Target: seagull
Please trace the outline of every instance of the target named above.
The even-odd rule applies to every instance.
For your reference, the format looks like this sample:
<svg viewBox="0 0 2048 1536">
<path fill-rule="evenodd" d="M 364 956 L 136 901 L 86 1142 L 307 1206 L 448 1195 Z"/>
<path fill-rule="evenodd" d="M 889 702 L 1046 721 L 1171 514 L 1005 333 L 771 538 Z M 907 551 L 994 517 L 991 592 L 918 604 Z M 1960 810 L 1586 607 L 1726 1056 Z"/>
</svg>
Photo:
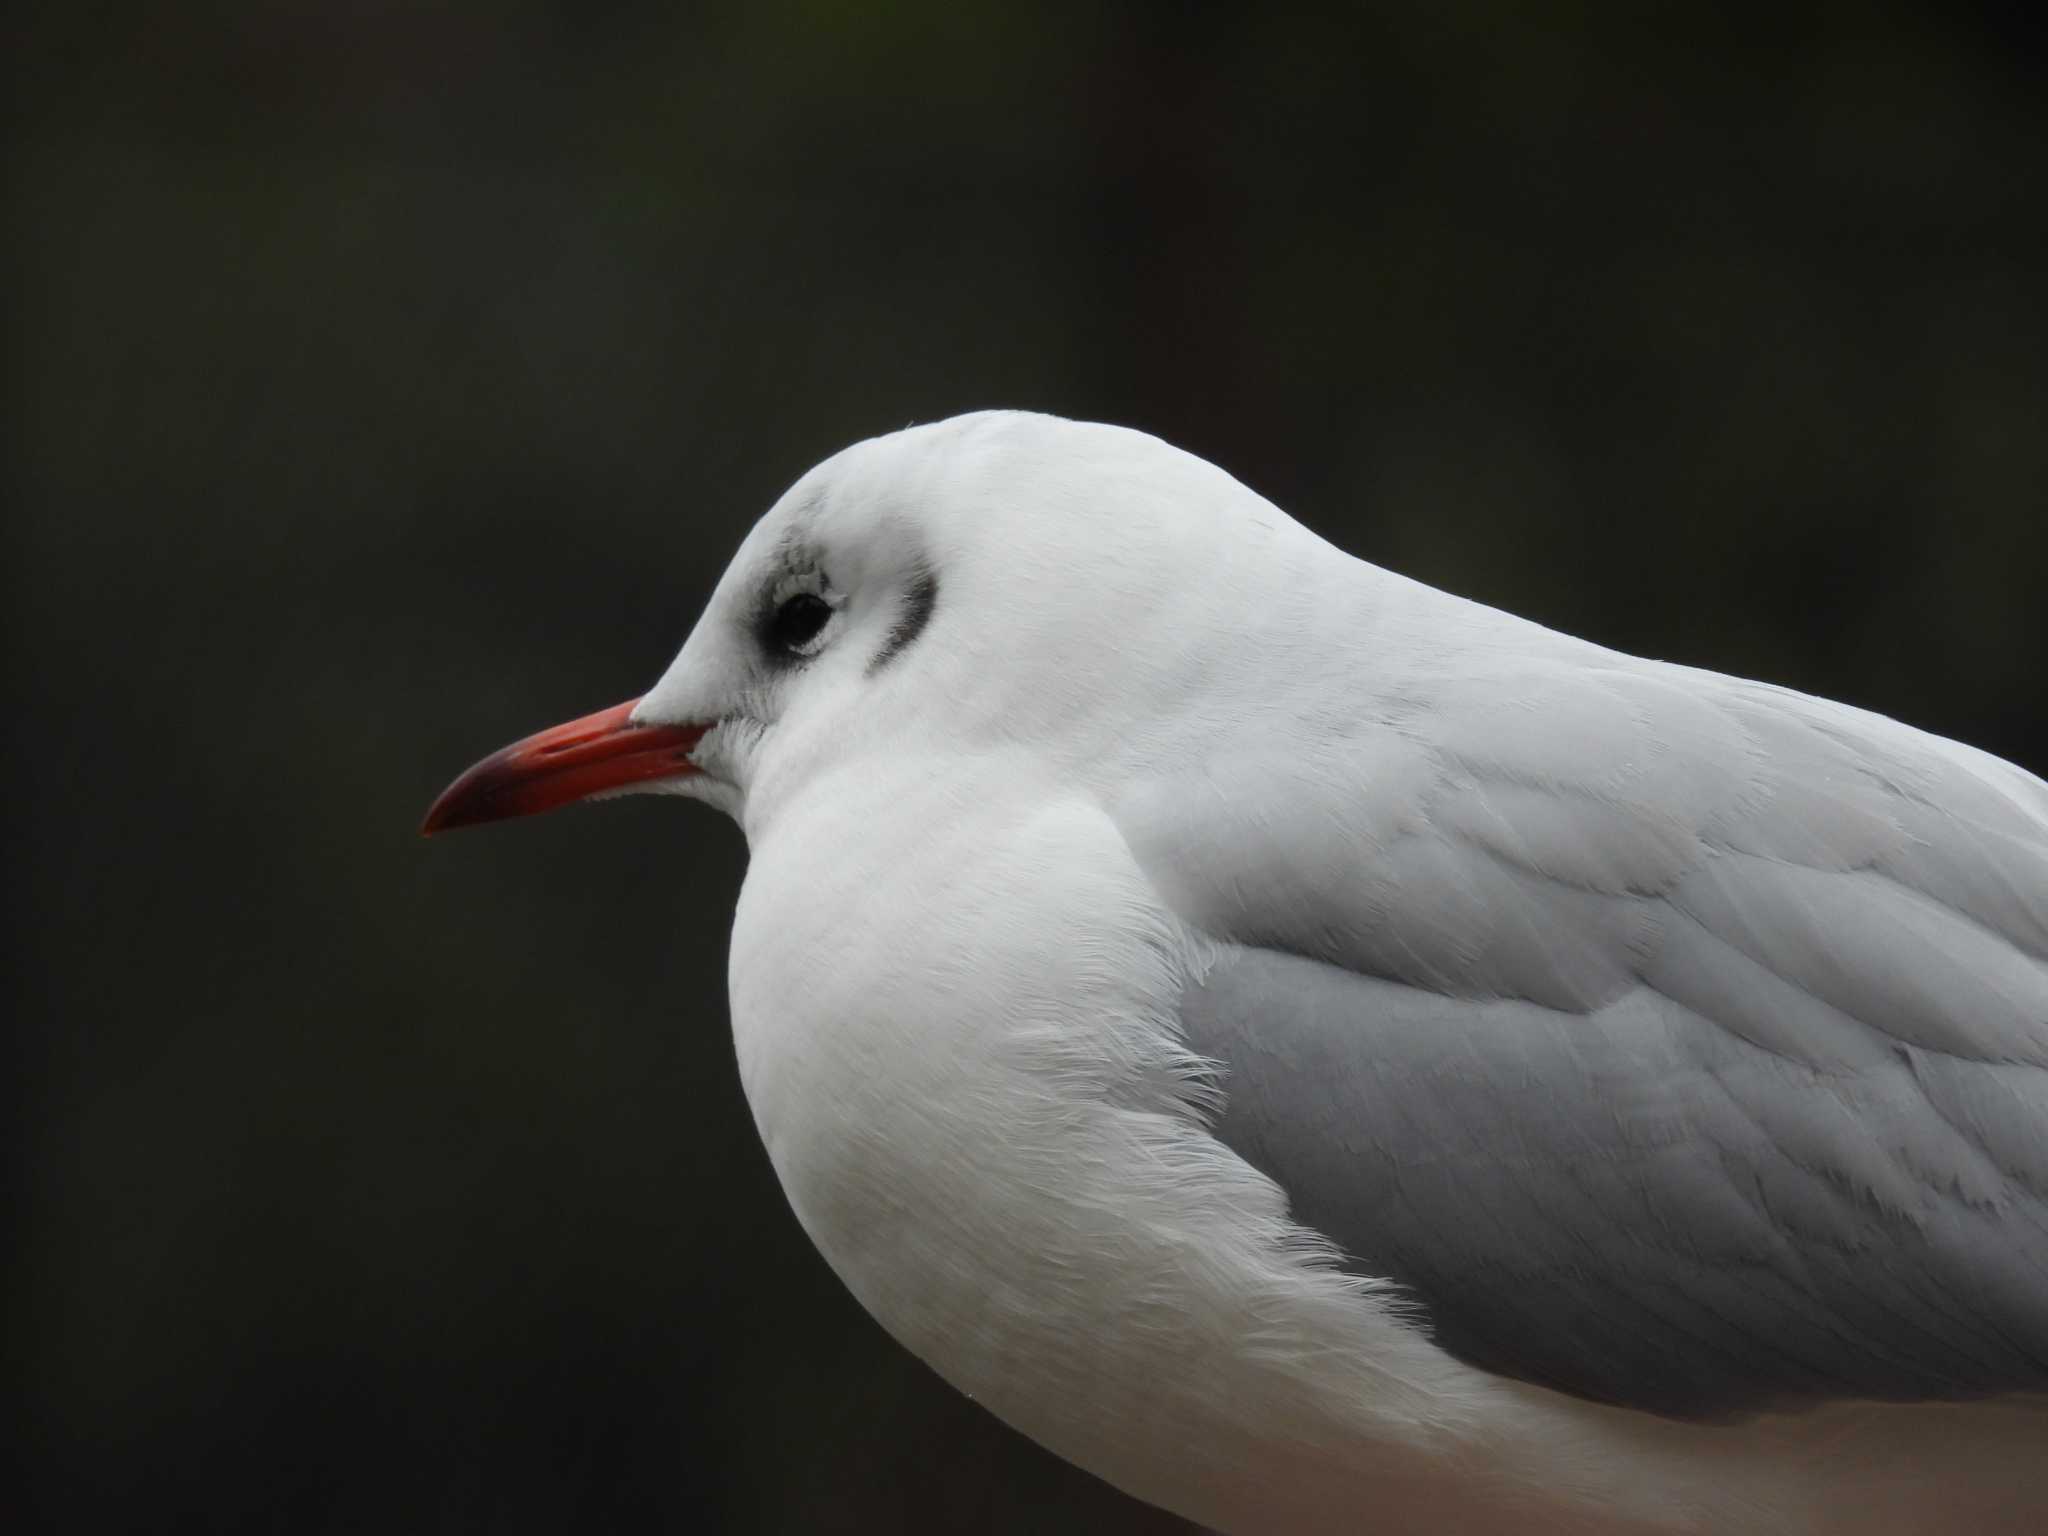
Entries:
<svg viewBox="0 0 2048 1536">
<path fill-rule="evenodd" d="M 1138 1498 L 1221 1533 L 1877 1533 L 2048 1530 L 2048 783 L 1983 751 L 1789 689 L 1621 654 L 1380 569 L 1332 546 L 1215 466 L 1137 431 L 1020 412 L 983 412 L 859 442 L 806 473 L 747 536 L 677 657 L 645 696 L 526 739 L 476 764 L 432 806 L 426 833 L 634 791 L 701 799 L 738 820 L 750 846 L 727 976 L 738 1067 L 760 1135 L 797 1219 L 838 1277 L 898 1341 L 1014 1428 Z"/>
</svg>

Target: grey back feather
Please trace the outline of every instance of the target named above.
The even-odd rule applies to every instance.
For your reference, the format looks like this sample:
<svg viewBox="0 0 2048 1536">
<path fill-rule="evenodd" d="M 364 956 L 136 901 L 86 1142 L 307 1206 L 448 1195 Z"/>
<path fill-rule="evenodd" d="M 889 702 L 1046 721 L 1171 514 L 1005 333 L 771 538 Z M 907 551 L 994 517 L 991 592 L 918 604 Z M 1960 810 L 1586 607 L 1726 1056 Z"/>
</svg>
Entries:
<svg viewBox="0 0 2048 1536">
<path fill-rule="evenodd" d="M 1169 903 L 1222 946 L 1215 966 L 1182 1006 L 1189 1043 L 1226 1068 L 1219 1136 L 1283 1186 L 1299 1218 L 1334 1240 L 1362 1271 L 1399 1280 L 1444 1348 L 1484 1368 L 1579 1395 L 1676 1416 L 1720 1416 L 1813 1398 L 1938 1399 L 2048 1390 L 2048 786 L 2009 764 L 1873 715 L 1761 685 L 1616 656 L 1547 636 L 1520 674 L 1375 690 L 1353 718 L 1320 718 L 1289 751 L 1224 741 L 1199 767 L 1142 782 L 1114 808 L 1134 850 Z"/>
</svg>

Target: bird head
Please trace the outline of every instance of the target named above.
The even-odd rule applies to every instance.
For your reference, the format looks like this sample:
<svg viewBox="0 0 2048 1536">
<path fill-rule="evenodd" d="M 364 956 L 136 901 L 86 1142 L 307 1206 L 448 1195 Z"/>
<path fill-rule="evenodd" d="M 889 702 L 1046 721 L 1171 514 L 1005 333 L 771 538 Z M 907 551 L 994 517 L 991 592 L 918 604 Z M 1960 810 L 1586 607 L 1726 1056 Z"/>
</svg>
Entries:
<svg viewBox="0 0 2048 1536">
<path fill-rule="evenodd" d="M 804 784 L 873 750 L 1035 751 L 1080 767 L 1213 684 L 1231 614 L 1261 614 L 1268 625 L 1287 607 L 1258 590 L 1274 562 L 1244 557 L 1304 531 L 1214 466 L 1139 432 L 1019 412 L 982 412 L 863 441 L 823 462 L 794 484 L 745 538 L 680 653 L 644 696 L 523 739 L 470 768 L 433 805 L 422 828 L 426 834 L 622 793 L 659 792 L 705 799 L 752 827 Z"/>
</svg>

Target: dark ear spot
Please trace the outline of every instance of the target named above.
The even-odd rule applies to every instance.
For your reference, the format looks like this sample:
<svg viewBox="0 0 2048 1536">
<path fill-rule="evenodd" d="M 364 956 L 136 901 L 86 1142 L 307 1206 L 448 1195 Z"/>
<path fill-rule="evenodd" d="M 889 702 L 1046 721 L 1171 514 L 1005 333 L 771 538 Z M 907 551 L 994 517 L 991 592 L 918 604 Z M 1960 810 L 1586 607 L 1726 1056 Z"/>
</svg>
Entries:
<svg viewBox="0 0 2048 1536">
<path fill-rule="evenodd" d="M 905 650 L 922 632 L 930 621 L 936 606 L 938 587 L 936 576 L 928 570 L 919 572 L 912 582 L 906 595 L 903 611 L 898 616 L 884 642 L 869 666 L 868 671 L 871 676 Z"/>
</svg>

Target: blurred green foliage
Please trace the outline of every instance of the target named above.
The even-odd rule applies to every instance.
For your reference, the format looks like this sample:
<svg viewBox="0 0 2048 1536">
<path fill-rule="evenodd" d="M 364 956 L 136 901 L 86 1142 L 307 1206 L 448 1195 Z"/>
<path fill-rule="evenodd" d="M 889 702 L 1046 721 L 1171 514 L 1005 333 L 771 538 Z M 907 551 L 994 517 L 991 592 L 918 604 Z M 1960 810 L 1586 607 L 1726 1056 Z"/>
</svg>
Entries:
<svg viewBox="0 0 2048 1536">
<path fill-rule="evenodd" d="M 2041 33 L 2025 11 L 1927 5 L 1164 7 L 797 3 L 705 7 L 529 0 L 84 6 L 21 7 L 9 51 L 8 576 L 14 710 L 17 1089 L 9 1307 L 19 1505 L 52 1530 L 1173 1530 L 1011 1436 L 903 1357 L 842 1294 L 786 1214 L 736 1087 L 723 1013 L 723 941 L 745 851 L 730 826 L 673 804 L 624 804 L 422 846 L 411 831 L 432 792 L 475 755 L 531 728 L 639 691 L 668 659 L 741 532 L 796 473 L 856 436 L 991 404 L 1138 424 L 1212 458 L 1358 554 L 1614 645 L 1828 692 L 2043 766 L 2048 538 L 2048 108 Z"/>
</svg>

